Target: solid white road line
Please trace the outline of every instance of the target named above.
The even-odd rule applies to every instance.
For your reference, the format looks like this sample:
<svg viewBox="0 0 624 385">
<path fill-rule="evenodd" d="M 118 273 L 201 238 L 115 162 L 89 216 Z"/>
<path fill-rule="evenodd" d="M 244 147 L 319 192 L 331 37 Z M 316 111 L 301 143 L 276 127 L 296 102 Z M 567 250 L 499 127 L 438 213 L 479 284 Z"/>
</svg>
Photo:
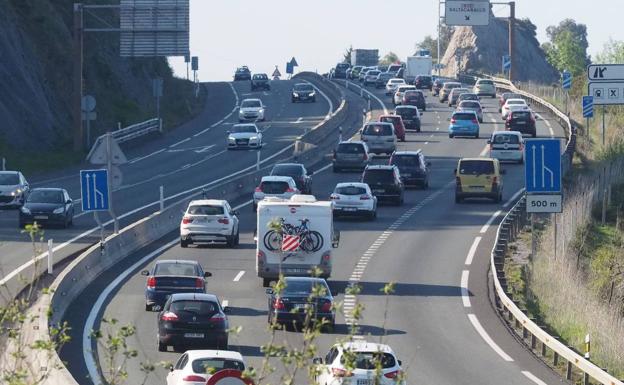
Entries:
<svg viewBox="0 0 624 385">
<path fill-rule="evenodd" d="M 148 158 L 152 156 L 160 153 L 166 150 L 164 148 L 147 155 L 144 155 L 146 156 L 136 158 L 129 161 L 128 164 L 133 164 L 137 162 L 141 161 Z"/>
<path fill-rule="evenodd" d="M 530 372 L 526 371 L 521 371 L 523 372 L 521 373 L 534 382 L 539 385 L 548 385 Z"/>
<path fill-rule="evenodd" d="M 332 102 L 330 98 L 322 91 L 313 84 L 311 82 L 305 81 L 303 82 L 310 84 L 318 92 L 325 98 L 329 105 L 329 109 L 328 112 L 325 117 L 325 120 L 328 120 L 334 113 L 334 107 Z"/>
<path fill-rule="evenodd" d="M 384 112 L 384 116 L 388 114 L 388 110 L 384 102 L 378 97 L 377 96 L 366 89 L 354 83 L 350 82 L 348 83 L 351 84 L 355 86 L 360 88 L 361 90 L 369 95 L 377 101 L 381 106 Z"/>
<path fill-rule="evenodd" d="M 191 140 L 191 138 L 189 137 L 171 145 L 168 147 L 172 148 L 176 147 L 181 144 Z"/>
<path fill-rule="evenodd" d="M 491 338 L 484 329 L 474 314 L 468 314 L 468 317 L 473 326 L 478 333 L 487 344 L 505 361 L 510 362 L 515 361 L 501 349 Z"/>
<path fill-rule="evenodd" d="M 500 210 L 498 210 L 489 218 L 485 225 L 481 228 L 480 232 L 481 234 L 485 233 L 496 218 L 500 215 L 502 211 Z"/>
<path fill-rule="evenodd" d="M 550 122 L 544 118 L 539 114 L 537 114 L 535 115 L 545 123 L 549 130 L 549 133 L 551 138 L 555 136 L 554 133 L 553 128 Z"/>
<path fill-rule="evenodd" d="M 483 157 L 488 153 L 489 149 L 489 145 L 486 145 L 482 151 L 480 152 L 479 156 L 482 157 Z"/>
<path fill-rule="evenodd" d="M 469 250 L 465 263 L 467 266 L 471 265 L 478 246 L 482 238 L 482 237 L 477 236 L 474 240 Z"/>
<path fill-rule="evenodd" d="M 471 303 L 470 301 L 468 287 L 469 275 L 469 271 L 467 270 L 463 270 L 462 272 L 460 284 L 462 301 L 464 307 L 466 308 L 471 307 Z"/>
<path fill-rule="evenodd" d="M 238 282 L 242 277 L 245 273 L 244 269 L 243 271 L 242 269 L 235 277 L 233 280 L 233 282 Z"/>
<path fill-rule="evenodd" d="M 523 192 L 524 194 L 524 188 L 516 192 L 508 201 L 503 204 L 504 209 L 505 208 L 512 204 Z"/>
</svg>

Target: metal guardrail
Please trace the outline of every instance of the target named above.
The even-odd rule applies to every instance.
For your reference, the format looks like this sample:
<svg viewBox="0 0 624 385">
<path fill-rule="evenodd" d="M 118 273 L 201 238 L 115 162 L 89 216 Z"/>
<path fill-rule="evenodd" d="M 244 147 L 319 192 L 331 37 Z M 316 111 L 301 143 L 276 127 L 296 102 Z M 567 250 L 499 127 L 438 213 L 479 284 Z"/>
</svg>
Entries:
<svg viewBox="0 0 624 385">
<path fill-rule="evenodd" d="M 162 132 L 163 127 L 161 118 L 153 118 L 146 121 L 131 125 L 127 127 L 111 132 L 111 134 L 117 143 L 122 143 L 142 136 L 152 132 Z M 103 134 L 97 138 L 92 147 L 86 159 L 90 159 L 91 154 L 105 138 L 107 134 Z"/>
<path fill-rule="evenodd" d="M 522 330 L 522 339 L 533 350 L 537 348 L 537 341 L 541 342 L 541 357 L 546 358 L 548 348 L 553 351 L 553 365 L 558 367 L 560 359 L 566 360 L 566 379 L 572 380 L 574 366 L 583 373 L 583 383 L 588 385 L 590 378 L 608 385 L 624 385 L 624 383 L 608 373 L 549 334 L 525 314 L 511 298 L 507 290 L 507 285 L 504 270 L 504 261 L 509 245 L 529 222 L 526 210 L 526 202 L 523 196 L 504 217 L 497 229 L 496 240 L 491 253 L 491 270 L 494 282 L 496 307 L 514 327 Z M 519 94 L 541 107 L 548 110 L 558 119 L 561 126 L 565 128 L 567 141 L 565 150 L 562 156 L 562 167 L 564 175 L 570 170 L 573 156 L 576 146 L 576 128 L 574 122 L 565 114 L 550 103 L 538 97 L 518 89 L 508 80 L 481 74 L 461 74 L 460 80 L 468 82 L 481 78 L 489 78 L 495 82 L 497 89 L 511 91 Z"/>
</svg>

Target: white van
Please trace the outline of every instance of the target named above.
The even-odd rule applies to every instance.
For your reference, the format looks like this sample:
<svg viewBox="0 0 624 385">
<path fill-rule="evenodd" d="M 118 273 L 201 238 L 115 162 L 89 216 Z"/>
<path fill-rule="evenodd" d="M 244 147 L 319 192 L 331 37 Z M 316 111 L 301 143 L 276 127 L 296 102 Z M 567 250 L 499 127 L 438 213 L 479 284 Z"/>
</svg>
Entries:
<svg viewBox="0 0 624 385">
<path fill-rule="evenodd" d="M 272 280 L 277 280 L 281 273 L 285 276 L 311 276 L 313 268 L 319 268 L 321 277 L 326 279 L 330 277 L 332 269 L 332 248 L 338 247 L 339 233 L 334 230 L 333 226 L 332 201 L 317 201 L 313 195 L 295 195 L 288 199 L 284 199 L 273 197 L 268 197 L 258 203 L 257 216 L 257 235 L 256 268 L 258 277 L 263 278 L 263 287 L 268 287 Z"/>
</svg>

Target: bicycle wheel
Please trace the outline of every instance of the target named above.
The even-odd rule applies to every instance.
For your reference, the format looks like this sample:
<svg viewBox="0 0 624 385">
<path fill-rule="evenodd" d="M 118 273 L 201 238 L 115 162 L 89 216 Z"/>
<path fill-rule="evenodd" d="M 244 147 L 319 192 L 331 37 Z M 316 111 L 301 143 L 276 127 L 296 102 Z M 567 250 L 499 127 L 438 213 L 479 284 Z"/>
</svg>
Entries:
<svg viewBox="0 0 624 385">
<path fill-rule="evenodd" d="M 263 240 L 264 242 L 265 247 L 270 251 L 275 251 L 280 249 L 281 248 L 282 240 L 282 234 L 274 230 L 269 230 L 265 235 Z"/>
<path fill-rule="evenodd" d="M 312 237 L 313 243 L 313 251 L 318 251 L 322 248 L 324 244 L 324 240 L 321 234 L 317 231 L 311 231 L 310 234 L 311 239 Z"/>
<path fill-rule="evenodd" d="M 323 244 L 323 238 L 319 232 L 315 231 L 307 231 L 301 235 L 301 249 L 307 252 L 314 252 L 318 251 L 322 248 Z"/>
</svg>

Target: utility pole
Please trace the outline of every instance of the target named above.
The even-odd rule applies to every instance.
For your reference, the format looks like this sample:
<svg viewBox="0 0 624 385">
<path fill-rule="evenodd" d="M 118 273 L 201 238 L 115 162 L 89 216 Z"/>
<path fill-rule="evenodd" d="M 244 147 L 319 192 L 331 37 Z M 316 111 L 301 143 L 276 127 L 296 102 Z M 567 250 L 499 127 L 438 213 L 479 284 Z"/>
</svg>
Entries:
<svg viewBox="0 0 624 385">
<path fill-rule="evenodd" d="M 73 132 L 73 147 L 74 151 L 80 151 L 84 149 L 82 126 L 82 114 L 81 103 L 82 95 L 83 75 L 82 71 L 83 65 L 83 7 L 81 3 L 74 3 L 73 18 L 74 23 L 73 30 L 73 85 L 72 102 Z"/>
<path fill-rule="evenodd" d="M 441 52 L 441 14 L 440 7 L 441 3 L 438 1 L 437 5 L 438 9 L 438 23 L 437 44 L 437 75 L 440 76 L 440 72 L 441 70 L 440 66 L 441 60 L 440 56 Z"/>
<path fill-rule="evenodd" d="M 516 2 L 512 1 L 508 3 L 510 7 L 509 26 L 509 53 L 511 64 L 509 71 L 509 80 L 513 82 L 513 76 L 512 76 L 514 68 L 514 61 L 515 56 L 513 50 L 514 52 L 514 42 L 515 8 L 515 3 Z"/>
</svg>

